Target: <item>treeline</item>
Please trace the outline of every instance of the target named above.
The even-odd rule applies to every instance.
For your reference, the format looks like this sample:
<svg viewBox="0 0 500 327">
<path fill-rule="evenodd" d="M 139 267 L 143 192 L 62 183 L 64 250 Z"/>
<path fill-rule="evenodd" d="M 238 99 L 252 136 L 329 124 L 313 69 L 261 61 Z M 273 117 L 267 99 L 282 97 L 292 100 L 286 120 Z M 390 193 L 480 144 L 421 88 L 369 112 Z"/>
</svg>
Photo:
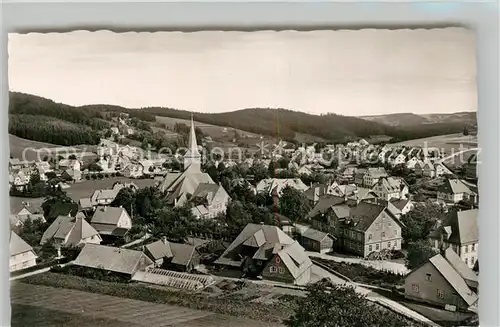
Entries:
<svg viewBox="0 0 500 327">
<path fill-rule="evenodd" d="M 395 127 L 376 122 L 334 114 L 315 115 L 283 109 L 255 108 L 222 113 L 194 113 L 194 119 L 200 122 L 213 125 L 236 128 L 257 134 L 267 135 L 290 141 L 294 141 L 296 133 L 311 135 L 329 141 L 341 142 L 358 138 L 368 138 L 374 135 L 386 135 L 391 137 L 396 141 L 462 132 L 464 128 L 464 123 L 458 122 L 429 124 L 401 127 Z M 139 109 L 131 109 L 109 105 L 91 105 L 76 107 L 60 104 L 44 98 L 23 93 L 11 92 L 9 110 L 10 114 L 28 114 L 48 116 L 71 122 L 88 126 L 96 130 L 100 130 L 111 127 L 108 121 L 110 116 L 116 116 L 122 113 L 126 113 L 136 121 L 151 122 L 155 121 L 155 116 L 162 116 L 189 120 L 192 112 L 162 107 L 150 107 Z M 138 128 L 147 130 L 143 124 L 137 124 Z"/>
<path fill-rule="evenodd" d="M 99 133 L 87 127 L 70 123 L 63 121 L 42 116 L 26 115 L 15 115 L 9 114 L 9 133 L 22 138 L 48 143 L 66 146 L 78 145 L 82 144 L 95 145 L 99 143 L 100 139 Z"/>
</svg>

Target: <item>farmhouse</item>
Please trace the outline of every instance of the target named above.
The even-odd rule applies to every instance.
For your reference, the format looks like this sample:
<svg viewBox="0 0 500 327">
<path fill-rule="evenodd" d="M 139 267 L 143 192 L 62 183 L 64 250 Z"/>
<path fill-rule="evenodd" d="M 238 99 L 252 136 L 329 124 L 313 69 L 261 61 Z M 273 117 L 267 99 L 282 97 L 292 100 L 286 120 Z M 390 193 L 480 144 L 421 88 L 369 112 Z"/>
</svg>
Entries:
<svg viewBox="0 0 500 327">
<path fill-rule="evenodd" d="M 94 229 L 98 231 L 101 237 L 123 237 L 129 231 L 132 226 L 132 221 L 130 217 L 125 209 L 121 207 L 118 208 L 114 207 L 101 206 L 96 209 L 94 214 L 91 220 L 91 224 Z"/>
<path fill-rule="evenodd" d="M 455 211 L 449 212 L 443 223 L 430 235 L 434 248 L 438 249 L 451 247 L 466 264 L 471 268 L 473 268 L 475 263 L 478 259 L 478 247 L 479 243 L 478 226 L 478 209 L 471 209 L 473 210 Z"/>
<path fill-rule="evenodd" d="M 297 242 L 292 239 L 276 226 L 260 224 L 248 224 L 244 229 L 225 251 L 214 263 L 218 266 L 230 269 L 236 272 L 242 270 L 245 276 L 261 276 L 266 279 L 282 282 L 292 283 L 298 285 L 305 285 L 310 281 L 312 262 L 306 254 L 303 247 Z"/>
<path fill-rule="evenodd" d="M 107 246 L 96 244 L 86 244 L 83 248 L 78 256 L 73 263 L 75 265 L 95 269 L 104 270 L 128 277 L 132 277 L 138 270 L 144 270 L 153 264 L 152 260 L 147 257 L 143 252 L 127 249 Z"/>
<path fill-rule="evenodd" d="M 85 243 L 94 243 L 99 244 L 102 240 L 99 234 L 84 218 L 83 214 L 79 213 L 76 217 L 64 216 L 59 216 L 47 229 L 42 236 L 40 244 L 42 245 L 49 241 L 53 241 L 57 247 L 63 247 L 78 246 Z"/>
<path fill-rule="evenodd" d="M 458 179 L 446 179 L 439 187 L 437 191 L 437 199 L 442 201 L 446 203 L 457 203 L 461 201 L 470 201 L 476 204 L 477 200 L 477 194 L 474 192 L 461 181 Z"/>
<path fill-rule="evenodd" d="M 32 247 L 21 238 L 15 232 L 11 231 L 10 236 L 10 251 L 9 268 L 10 272 L 25 269 L 36 265 L 36 259 L 38 258 L 34 251 Z"/>
<path fill-rule="evenodd" d="M 438 254 L 429 259 L 429 261 L 420 267 L 412 271 L 405 279 L 405 297 L 409 299 L 443 307 L 450 309 L 466 310 L 470 307 L 477 304 L 478 297 L 471 289 L 467 283 L 471 284 L 471 279 L 474 272 L 465 270 L 471 268 L 456 265 L 457 261 L 456 256 L 453 251 L 447 250 L 442 254 Z M 463 277 L 466 276 L 467 280 Z"/>
<path fill-rule="evenodd" d="M 165 238 L 162 239 L 145 246 L 143 251 L 154 263 L 156 267 L 177 271 L 186 272 L 190 272 L 199 265 L 200 257 L 195 245 L 175 243 L 169 241 Z"/>
</svg>

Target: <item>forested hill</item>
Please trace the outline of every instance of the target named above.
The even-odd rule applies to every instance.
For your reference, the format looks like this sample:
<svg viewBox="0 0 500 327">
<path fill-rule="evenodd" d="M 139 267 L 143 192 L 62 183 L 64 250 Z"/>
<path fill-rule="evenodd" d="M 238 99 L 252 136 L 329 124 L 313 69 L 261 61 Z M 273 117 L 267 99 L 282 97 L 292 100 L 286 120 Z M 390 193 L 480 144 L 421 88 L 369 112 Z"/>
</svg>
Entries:
<svg viewBox="0 0 500 327">
<path fill-rule="evenodd" d="M 279 135 L 281 139 L 293 140 L 296 133 L 306 134 L 332 141 L 344 141 L 348 139 L 363 137 L 367 138 L 373 135 L 386 135 L 392 137 L 396 140 L 401 140 L 426 137 L 430 136 L 460 132 L 464 130 L 464 124 L 459 122 L 421 125 L 400 127 L 390 126 L 377 122 L 369 121 L 354 117 L 349 117 L 333 114 L 315 115 L 283 109 L 255 108 L 222 113 L 193 113 L 195 120 L 203 123 L 239 129 L 258 134 L 274 136 Z M 97 132 L 108 127 L 108 115 L 122 111 L 142 121 L 154 121 L 156 116 L 160 116 L 185 119 L 190 119 L 191 112 L 187 111 L 161 107 L 151 107 L 139 109 L 132 109 L 109 105 L 90 105 L 78 107 L 57 103 L 41 97 L 15 92 L 10 92 L 9 115 L 35 115 L 46 116 L 88 127 Z M 20 130 L 12 125 L 8 130 Z M 69 124 L 66 128 L 75 128 Z"/>
</svg>

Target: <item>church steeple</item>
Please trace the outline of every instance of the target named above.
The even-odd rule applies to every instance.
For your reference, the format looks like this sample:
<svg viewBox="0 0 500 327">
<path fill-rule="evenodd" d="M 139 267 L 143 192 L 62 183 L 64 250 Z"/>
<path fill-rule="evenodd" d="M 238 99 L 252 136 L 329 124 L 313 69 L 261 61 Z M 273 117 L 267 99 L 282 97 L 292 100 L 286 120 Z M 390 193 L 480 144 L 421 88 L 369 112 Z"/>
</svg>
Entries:
<svg viewBox="0 0 500 327">
<path fill-rule="evenodd" d="M 188 149 L 184 157 L 184 169 L 186 169 L 192 165 L 192 169 L 196 169 L 201 171 L 201 156 L 199 152 L 197 143 L 193 118 L 193 116 L 191 113 L 191 125 L 189 138 L 188 143 Z"/>
</svg>

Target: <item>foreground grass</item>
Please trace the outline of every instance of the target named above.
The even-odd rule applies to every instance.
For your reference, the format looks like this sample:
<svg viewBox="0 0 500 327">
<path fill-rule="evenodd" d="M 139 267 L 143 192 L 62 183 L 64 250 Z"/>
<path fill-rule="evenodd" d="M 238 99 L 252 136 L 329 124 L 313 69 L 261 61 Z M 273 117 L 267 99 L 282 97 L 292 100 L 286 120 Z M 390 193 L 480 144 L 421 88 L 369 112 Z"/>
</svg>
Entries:
<svg viewBox="0 0 500 327">
<path fill-rule="evenodd" d="M 41 274 L 30 276 L 20 281 L 22 283 L 48 286 L 53 287 L 70 289 L 150 302 L 154 303 L 175 305 L 200 310 L 239 317 L 243 317 L 264 322 L 281 322 L 286 319 L 294 313 L 295 306 L 295 302 L 286 301 L 286 303 L 268 304 L 253 303 L 242 299 L 232 299 L 230 302 L 223 298 L 211 297 L 198 293 L 191 293 L 163 288 L 155 287 L 151 287 L 136 283 L 128 283 L 128 284 L 96 280 L 69 275 L 60 274 L 49 272 Z"/>
</svg>

